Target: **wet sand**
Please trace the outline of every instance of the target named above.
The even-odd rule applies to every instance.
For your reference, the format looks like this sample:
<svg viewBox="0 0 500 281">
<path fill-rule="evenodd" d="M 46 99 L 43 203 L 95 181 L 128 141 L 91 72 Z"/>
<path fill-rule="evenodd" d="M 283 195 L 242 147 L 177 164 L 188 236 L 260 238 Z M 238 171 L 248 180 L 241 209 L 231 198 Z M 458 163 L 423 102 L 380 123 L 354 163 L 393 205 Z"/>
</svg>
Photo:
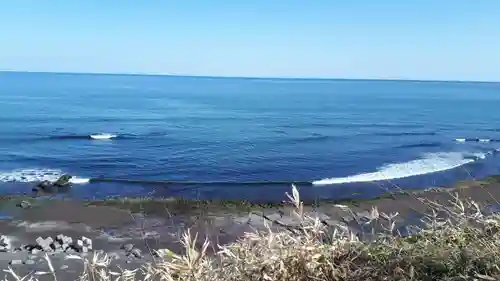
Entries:
<svg viewBox="0 0 500 281">
<path fill-rule="evenodd" d="M 73 237 L 85 236 L 93 240 L 93 250 L 101 250 L 116 257 L 113 263 L 126 268 L 131 268 L 145 262 L 154 262 L 153 250 L 167 248 L 176 252 L 183 252 L 179 240 L 183 232 L 190 228 L 192 233 L 199 233 L 199 244 L 208 236 L 213 245 L 230 243 L 236 240 L 246 232 L 265 229 L 265 222 L 272 222 L 272 228 L 290 230 L 299 222 L 292 214 L 293 208 L 286 204 L 241 202 L 233 201 L 187 201 L 171 198 L 150 200 L 142 198 L 117 199 L 94 201 L 82 201 L 47 199 L 38 199 L 27 197 L 2 197 L 0 201 L 0 233 L 10 238 L 14 248 L 33 243 L 39 237 L 54 237 L 60 234 Z M 425 191 L 403 192 L 366 200 L 305 202 L 305 212 L 313 216 L 317 216 L 327 225 L 343 224 L 360 233 L 364 232 L 355 221 L 369 218 L 371 207 L 376 206 L 380 212 L 389 213 L 399 212 L 396 229 L 404 234 L 408 225 L 419 224 L 423 215 L 431 210 L 430 200 L 447 206 L 455 193 L 463 200 L 474 200 L 487 210 L 491 207 L 498 208 L 500 199 L 500 176 L 482 180 L 461 182 L 449 188 L 438 188 Z M 11 266 L 17 270 L 26 273 L 38 270 L 47 271 L 47 265 L 42 259 L 44 252 L 33 254 L 25 250 L 16 252 L 0 252 L 0 268 L 7 268 L 11 261 L 23 262 L 29 259 L 35 260 L 34 264 L 21 264 Z M 68 261 L 64 259 L 66 253 L 50 253 L 61 280 L 74 280 L 83 267 L 80 261 Z M 142 251 L 142 258 L 127 256 L 127 251 L 121 248 L 129 243 Z M 347 205 L 353 212 L 352 214 L 334 204 Z M 21 201 L 29 204 L 19 207 Z M 45 276 L 49 281 L 53 277 Z"/>
</svg>

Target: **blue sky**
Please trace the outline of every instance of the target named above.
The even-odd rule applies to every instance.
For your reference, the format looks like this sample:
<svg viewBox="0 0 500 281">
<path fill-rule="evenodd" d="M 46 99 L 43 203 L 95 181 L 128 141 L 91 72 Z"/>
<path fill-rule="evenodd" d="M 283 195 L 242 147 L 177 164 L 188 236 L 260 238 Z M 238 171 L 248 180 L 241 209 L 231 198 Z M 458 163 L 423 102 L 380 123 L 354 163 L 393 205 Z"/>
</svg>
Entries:
<svg viewBox="0 0 500 281">
<path fill-rule="evenodd" d="M 279 0 L 227 1 L 218 0 L 180 1 L 84 0 L 37 1 L 39 0 L 0 1 L 0 69 L 7 70 L 132 73 L 161 73 L 190 75 L 281 77 L 304 77 L 479 80 L 500 81 L 500 0 L 433 0 L 398 1 L 380 0 L 352 1 L 316 0 L 309 1 Z"/>
</svg>

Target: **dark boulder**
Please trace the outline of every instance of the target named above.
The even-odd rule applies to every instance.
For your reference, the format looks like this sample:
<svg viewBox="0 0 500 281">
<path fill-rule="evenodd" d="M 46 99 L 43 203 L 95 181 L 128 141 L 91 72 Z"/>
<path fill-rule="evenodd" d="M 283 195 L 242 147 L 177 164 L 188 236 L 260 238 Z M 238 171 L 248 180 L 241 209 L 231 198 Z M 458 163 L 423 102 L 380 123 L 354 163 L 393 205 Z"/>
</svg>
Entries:
<svg viewBox="0 0 500 281">
<path fill-rule="evenodd" d="M 70 181 L 72 177 L 71 175 L 65 174 L 58 178 L 56 181 L 52 182 L 45 180 L 37 184 L 37 186 L 32 190 L 36 192 L 41 191 L 48 193 L 61 192 L 63 192 L 68 191 L 71 185 Z"/>
<path fill-rule="evenodd" d="M 64 187 L 70 185 L 71 183 L 70 181 L 72 177 L 71 175 L 66 174 L 64 175 L 63 175 L 57 180 L 52 184 L 55 186 L 60 187 Z"/>
<path fill-rule="evenodd" d="M 31 203 L 28 202 L 28 201 L 24 201 L 24 200 L 17 204 L 18 207 L 25 209 L 27 209 L 31 207 Z"/>
<path fill-rule="evenodd" d="M 52 182 L 48 181 L 45 180 L 37 184 L 37 185 L 34 189 L 33 187 L 33 191 L 37 192 L 41 191 L 49 193 L 52 193 L 56 191 L 57 189 L 57 188 Z"/>
<path fill-rule="evenodd" d="M 42 189 L 46 189 L 52 187 L 53 185 L 50 181 L 46 180 L 43 181 L 37 184 L 37 188 L 38 187 Z"/>
</svg>

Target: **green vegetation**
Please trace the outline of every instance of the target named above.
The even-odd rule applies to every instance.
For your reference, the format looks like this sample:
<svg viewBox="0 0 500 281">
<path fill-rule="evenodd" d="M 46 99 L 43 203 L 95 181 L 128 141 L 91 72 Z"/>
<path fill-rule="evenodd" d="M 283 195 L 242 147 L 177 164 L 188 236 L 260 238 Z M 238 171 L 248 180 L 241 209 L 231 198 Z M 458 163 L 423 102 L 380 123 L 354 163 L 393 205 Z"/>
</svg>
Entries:
<svg viewBox="0 0 500 281">
<path fill-rule="evenodd" d="M 139 212 L 147 214 L 165 214 L 165 210 L 172 212 L 187 212 L 192 210 L 213 211 L 222 210 L 228 212 L 245 212 L 247 213 L 252 210 L 275 208 L 283 207 L 285 205 L 278 203 L 257 203 L 244 200 L 188 200 L 180 198 L 158 198 L 143 197 L 139 198 L 112 198 L 101 200 L 97 200 L 87 201 L 86 204 L 90 206 L 106 206 L 119 208 L 129 210 L 133 213 L 135 212 Z"/>
</svg>

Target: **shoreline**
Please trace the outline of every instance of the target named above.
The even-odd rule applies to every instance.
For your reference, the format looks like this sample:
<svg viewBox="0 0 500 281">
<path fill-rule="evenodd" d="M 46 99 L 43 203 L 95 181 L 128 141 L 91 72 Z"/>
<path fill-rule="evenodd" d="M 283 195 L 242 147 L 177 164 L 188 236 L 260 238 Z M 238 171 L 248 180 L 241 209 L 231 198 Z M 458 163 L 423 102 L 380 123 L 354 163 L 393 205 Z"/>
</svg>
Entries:
<svg viewBox="0 0 500 281">
<path fill-rule="evenodd" d="M 135 197 L 129 196 L 112 196 L 102 199 L 82 199 L 65 197 L 63 193 L 48 193 L 40 192 L 31 195 L 29 194 L 0 195 L 0 203 L 6 201 L 19 201 L 26 200 L 30 201 L 47 200 L 53 200 L 81 202 L 88 205 L 105 206 L 129 206 L 140 205 L 145 203 L 152 204 L 162 204 L 169 207 L 182 209 L 199 208 L 205 209 L 212 208 L 223 208 L 246 211 L 255 208 L 259 209 L 266 208 L 276 208 L 283 207 L 287 205 L 284 201 L 279 202 L 275 200 L 217 199 L 185 199 L 181 197 L 164 197 L 142 196 Z M 429 193 L 446 193 L 454 191 L 459 191 L 469 188 L 488 187 L 489 185 L 500 184 L 500 175 L 494 175 L 479 179 L 458 181 L 454 184 L 446 186 L 439 186 L 423 188 L 399 188 L 395 190 L 382 192 L 382 194 L 374 196 L 364 196 L 358 193 L 352 193 L 352 197 L 347 197 L 335 199 L 302 199 L 304 205 L 313 207 L 332 204 L 342 204 L 355 205 L 373 202 L 380 200 L 391 199 L 395 200 L 413 196 L 420 196 Z M 291 184 L 290 188 L 287 192 L 291 191 Z M 300 192 L 301 187 L 298 187 Z M 307 186 L 301 188 L 307 188 Z"/>
<path fill-rule="evenodd" d="M 93 251 L 99 251 L 114 256 L 113 264 L 129 268 L 155 260 L 154 250 L 167 249 L 180 254 L 184 249 L 179 240 L 188 229 L 193 233 L 198 233 L 196 243 L 202 245 L 206 236 L 215 245 L 225 245 L 235 242 L 249 232 L 257 231 L 266 231 L 268 225 L 275 231 L 293 231 L 300 226 L 300 221 L 293 215 L 294 207 L 282 202 L 253 202 L 242 200 L 186 200 L 179 198 L 113 198 L 102 200 L 77 200 L 52 196 L 37 197 L 35 196 L 0 196 L 0 234 L 10 238 L 13 244 L 12 249 L 22 249 L 24 245 L 30 245 L 36 240 L 63 235 L 70 237 L 85 237 L 93 241 Z M 429 202 L 445 205 L 454 198 L 452 193 L 457 193 L 463 200 L 473 200 L 486 210 L 492 206 L 500 211 L 500 205 L 496 199 L 500 197 L 500 176 L 491 176 L 484 179 L 458 182 L 452 186 L 413 190 L 402 190 L 367 199 L 325 200 L 304 202 L 304 213 L 313 217 L 318 217 L 322 224 L 329 226 L 343 225 L 363 239 L 371 239 L 371 235 L 358 220 L 372 220 L 372 208 L 376 207 L 378 212 L 388 214 L 399 213 L 398 218 L 395 222 L 395 233 L 406 235 L 412 233 L 411 226 L 419 226 L 421 218 L 433 209 Z M 0 253 L 0 267 L 6 268 L 15 261 L 20 272 L 28 272 L 44 267 L 43 251 L 35 253 L 24 250 Z M 54 266 L 61 269 L 59 273 L 68 280 L 78 275 L 78 262 L 66 260 L 64 252 L 49 252 Z M 142 254 L 140 258 L 131 256 L 127 246 Z M 90 253 L 76 253 L 86 258 Z M 75 271 L 68 271 L 67 266 Z M 215 248 L 208 251 L 216 252 Z M 288 193 L 292 192 L 291 185 Z"/>
</svg>

